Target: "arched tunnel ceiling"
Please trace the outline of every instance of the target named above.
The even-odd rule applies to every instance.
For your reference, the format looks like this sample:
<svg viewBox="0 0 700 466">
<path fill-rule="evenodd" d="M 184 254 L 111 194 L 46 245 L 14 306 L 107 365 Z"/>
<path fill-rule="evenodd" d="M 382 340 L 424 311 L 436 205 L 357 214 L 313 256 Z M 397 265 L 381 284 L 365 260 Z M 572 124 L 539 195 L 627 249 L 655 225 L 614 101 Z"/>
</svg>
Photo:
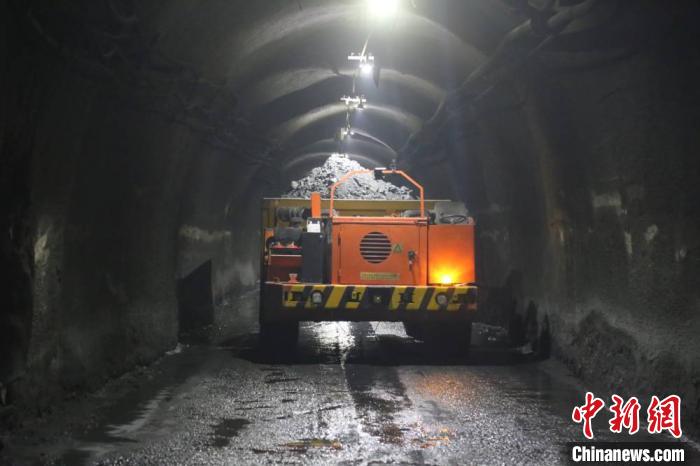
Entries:
<svg viewBox="0 0 700 466">
<path fill-rule="evenodd" d="M 381 165 L 388 165 L 395 156 L 395 152 L 385 146 L 374 144 L 358 138 L 350 140 L 345 146 L 345 151 L 349 154 L 353 154 L 364 157 Z M 295 151 L 291 151 L 282 158 L 281 163 L 284 169 L 294 165 L 295 161 L 309 154 L 329 154 L 337 151 L 338 147 L 337 142 L 331 138 L 316 141 L 300 148 Z"/>
<path fill-rule="evenodd" d="M 287 164 L 311 151 L 316 154 L 344 123 L 344 106 L 338 101 L 341 96 L 351 94 L 354 69 L 347 61 L 348 54 L 359 51 L 369 34 L 368 52 L 373 53 L 381 70 L 378 88 L 370 77 L 357 78 L 357 93 L 367 96 L 368 107 L 354 116 L 353 127 L 372 136 L 364 141 L 378 141 L 376 150 L 386 155 L 387 146 L 395 149 L 432 114 L 444 95 L 481 64 L 505 33 L 522 20 L 503 3 L 490 0 L 450 0 L 443 2 L 404 0 L 396 17 L 384 23 L 373 22 L 366 14 L 366 0 L 313 0 L 254 2 L 234 1 L 198 4 L 181 0 L 167 4 L 158 19 L 159 45 L 165 54 L 179 61 L 197 66 L 211 80 L 225 83 L 239 98 L 237 112 L 277 145 L 280 159 Z M 357 152 L 356 156 L 377 161 L 376 154 Z M 363 142 L 361 150 L 369 150 Z"/>
<path fill-rule="evenodd" d="M 371 133 L 373 127 L 381 127 L 386 125 L 393 126 L 390 130 L 401 132 L 418 130 L 420 123 L 420 118 L 394 107 L 369 104 L 365 108 L 356 110 L 354 116 L 354 126 L 367 132 Z M 270 135 L 283 144 L 284 144 L 307 129 L 330 120 L 334 122 L 334 127 L 342 126 L 345 116 L 346 108 L 343 103 L 336 103 L 317 108 L 296 117 L 273 129 Z"/>
<path fill-rule="evenodd" d="M 337 81 L 336 85 L 341 85 L 345 89 L 349 89 L 354 68 L 343 67 L 338 74 L 331 70 L 323 68 L 308 68 L 287 70 L 273 75 L 247 89 L 241 97 L 241 103 L 244 108 L 249 110 L 259 106 L 267 105 L 290 94 L 305 91 L 312 93 L 330 81 Z M 381 73 L 381 85 L 384 96 L 390 98 L 398 94 L 407 93 L 414 94 L 416 99 L 429 101 L 433 105 L 440 101 L 446 93 L 441 87 L 430 81 L 392 69 L 382 68 Z M 363 89 L 365 95 L 377 94 L 377 97 L 381 98 L 374 85 L 370 85 Z"/>
</svg>

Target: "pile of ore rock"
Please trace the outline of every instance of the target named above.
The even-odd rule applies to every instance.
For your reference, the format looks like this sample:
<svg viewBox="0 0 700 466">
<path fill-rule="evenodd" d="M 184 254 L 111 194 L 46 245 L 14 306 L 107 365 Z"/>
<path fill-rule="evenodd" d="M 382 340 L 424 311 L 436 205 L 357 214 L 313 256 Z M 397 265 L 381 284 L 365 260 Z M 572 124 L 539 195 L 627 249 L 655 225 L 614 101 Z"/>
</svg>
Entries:
<svg viewBox="0 0 700 466">
<path fill-rule="evenodd" d="M 291 182 L 291 189 L 283 197 L 298 198 L 309 198 L 312 192 L 319 192 L 323 198 L 328 198 L 330 194 L 330 187 L 345 174 L 354 170 L 361 170 L 365 168 L 357 162 L 350 159 L 345 154 L 331 154 L 322 166 L 314 168 L 307 176 L 299 180 Z M 404 200 L 416 199 L 409 187 L 397 186 L 389 182 L 375 179 L 372 173 L 357 175 L 338 187 L 336 191 L 336 198 L 343 199 L 361 199 Z"/>
</svg>

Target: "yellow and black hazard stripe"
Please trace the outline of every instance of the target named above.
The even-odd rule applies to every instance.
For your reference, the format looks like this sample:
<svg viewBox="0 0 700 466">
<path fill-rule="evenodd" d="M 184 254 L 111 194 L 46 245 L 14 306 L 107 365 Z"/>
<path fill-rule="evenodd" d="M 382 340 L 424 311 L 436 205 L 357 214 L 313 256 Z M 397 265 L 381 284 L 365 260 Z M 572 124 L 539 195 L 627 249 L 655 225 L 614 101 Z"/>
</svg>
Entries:
<svg viewBox="0 0 700 466">
<path fill-rule="evenodd" d="M 416 286 L 374 287 L 362 285 L 331 285 L 295 284 L 283 286 L 283 307 L 291 309 L 364 309 L 376 307 L 377 303 L 373 298 L 381 293 L 381 306 L 391 310 L 404 311 L 456 311 L 465 307 L 471 309 L 476 307 L 475 295 L 476 291 L 473 287 L 461 286 Z"/>
<path fill-rule="evenodd" d="M 366 286 L 308 285 L 285 285 L 283 291 L 283 307 L 287 308 L 302 309 L 356 309 L 359 307 L 365 292 Z M 312 298 L 313 293 L 320 293 L 320 298 L 315 303 Z"/>
<path fill-rule="evenodd" d="M 450 287 L 412 287 L 398 286 L 394 288 L 390 309 L 413 311 L 411 310 L 436 311 L 441 310 L 454 311 L 459 310 L 460 306 L 468 302 L 467 295 L 469 288 L 464 286 Z M 444 295 L 444 300 L 445 304 L 439 304 L 438 295 Z"/>
</svg>

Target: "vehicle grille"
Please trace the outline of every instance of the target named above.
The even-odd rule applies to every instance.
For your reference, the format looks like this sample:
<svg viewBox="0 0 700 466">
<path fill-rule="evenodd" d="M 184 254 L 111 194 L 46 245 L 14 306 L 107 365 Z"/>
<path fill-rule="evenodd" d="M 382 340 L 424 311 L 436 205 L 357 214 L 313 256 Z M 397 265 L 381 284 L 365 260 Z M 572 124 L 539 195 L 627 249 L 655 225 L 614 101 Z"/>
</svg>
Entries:
<svg viewBox="0 0 700 466">
<path fill-rule="evenodd" d="M 360 243 L 360 252 L 363 258 L 370 263 L 377 264 L 386 260 L 391 253 L 392 247 L 389 238 L 384 234 L 380 232 L 370 232 L 364 236 Z"/>
</svg>

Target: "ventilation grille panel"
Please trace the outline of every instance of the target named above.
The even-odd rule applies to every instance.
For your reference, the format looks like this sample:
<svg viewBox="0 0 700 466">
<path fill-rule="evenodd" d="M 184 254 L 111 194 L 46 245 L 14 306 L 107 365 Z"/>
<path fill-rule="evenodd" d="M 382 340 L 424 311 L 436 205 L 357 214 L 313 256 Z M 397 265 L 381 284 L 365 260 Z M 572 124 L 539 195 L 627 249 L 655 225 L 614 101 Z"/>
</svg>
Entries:
<svg viewBox="0 0 700 466">
<path fill-rule="evenodd" d="M 391 243 L 388 237 L 384 233 L 378 232 L 370 232 L 364 236 L 360 243 L 360 252 L 362 256 L 366 261 L 374 264 L 378 264 L 386 260 L 391 253 L 392 249 Z"/>
</svg>

